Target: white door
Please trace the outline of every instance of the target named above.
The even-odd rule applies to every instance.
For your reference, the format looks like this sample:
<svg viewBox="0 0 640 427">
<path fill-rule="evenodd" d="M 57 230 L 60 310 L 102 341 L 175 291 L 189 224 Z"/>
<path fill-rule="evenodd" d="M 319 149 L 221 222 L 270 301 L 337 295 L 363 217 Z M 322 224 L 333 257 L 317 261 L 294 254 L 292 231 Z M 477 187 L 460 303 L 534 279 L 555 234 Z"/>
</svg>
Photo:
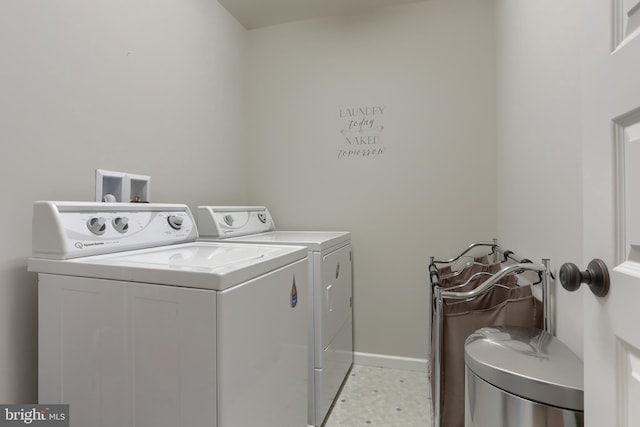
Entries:
<svg viewBox="0 0 640 427">
<path fill-rule="evenodd" d="M 584 0 L 584 27 L 582 33 L 582 93 L 584 245 L 585 265 L 593 258 L 602 258 L 610 268 L 611 286 L 608 296 L 599 299 L 590 292 L 584 292 L 585 417 L 587 426 L 640 426 L 640 34 L 640 0 Z"/>
</svg>

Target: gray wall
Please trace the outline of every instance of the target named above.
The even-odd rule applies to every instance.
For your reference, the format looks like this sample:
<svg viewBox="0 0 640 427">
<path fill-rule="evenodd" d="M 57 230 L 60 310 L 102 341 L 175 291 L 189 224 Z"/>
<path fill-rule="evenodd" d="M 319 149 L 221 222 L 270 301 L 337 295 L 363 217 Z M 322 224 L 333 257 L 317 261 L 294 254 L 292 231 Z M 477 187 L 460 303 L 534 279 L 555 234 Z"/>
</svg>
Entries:
<svg viewBox="0 0 640 427">
<path fill-rule="evenodd" d="M 493 3 L 464 0 L 433 0 L 340 18 L 311 20 L 254 30 L 249 32 L 248 103 L 248 153 L 249 191 L 251 203 L 268 205 L 280 229 L 342 229 L 352 231 L 354 251 L 354 325 L 355 347 L 358 352 L 426 359 L 428 352 L 430 301 L 427 271 L 429 255 L 448 257 L 475 240 L 489 240 L 497 235 L 497 211 L 495 133 L 495 43 Z M 353 107 L 372 107 L 370 113 L 355 118 L 371 120 L 369 128 L 349 127 Z"/>
<path fill-rule="evenodd" d="M 531 259 L 550 258 L 555 274 L 564 262 L 573 262 L 582 267 L 582 163 L 580 136 L 579 38 L 579 0 L 558 2 L 554 1 L 502 0 L 497 2 L 497 142 L 499 198 L 498 211 L 500 238 Z M 582 355 L 583 330 L 582 325 L 582 289 L 575 293 L 566 292 L 558 282 L 552 292 L 557 322 L 557 334 L 577 355 Z"/>
<path fill-rule="evenodd" d="M 94 196 L 94 172 L 96 168 L 150 175 L 152 201 L 189 203 L 192 207 L 214 198 L 221 203 L 243 203 L 246 193 L 243 140 L 242 102 L 246 31 L 215 1 L 203 0 L 122 0 L 89 2 L 77 0 L 35 1 L 6 0 L 0 3 L 0 139 L 3 151 L 0 161 L 1 205 L 6 222 L 0 245 L 0 402 L 37 402 L 37 275 L 26 272 L 26 260 L 31 252 L 31 216 L 33 200 L 92 200 Z"/>
</svg>

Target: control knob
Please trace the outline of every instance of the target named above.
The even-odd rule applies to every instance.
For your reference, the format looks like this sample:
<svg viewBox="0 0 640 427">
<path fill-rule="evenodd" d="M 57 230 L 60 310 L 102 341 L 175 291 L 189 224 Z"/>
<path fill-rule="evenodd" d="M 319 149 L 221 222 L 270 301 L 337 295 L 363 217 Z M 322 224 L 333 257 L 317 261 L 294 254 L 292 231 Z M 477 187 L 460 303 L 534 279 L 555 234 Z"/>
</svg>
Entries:
<svg viewBox="0 0 640 427">
<path fill-rule="evenodd" d="M 230 226 L 233 226 L 234 221 L 234 217 L 230 214 L 228 214 L 223 217 L 223 218 L 226 224 Z"/>
<path fill-rule="evenodd" d="M 170 215 L 168 218 L 168 223 L 172 228 L 176 230 L 180 230 L 182 226 L 183 222 L 183 218 L 179 216 L 175 215 Z"/>
<path fill-rule="evenodd" d="M 87 222 L 87 227 L 89 231 L 96 235 L 100 235 L 104 234 L 106 230 L 106 226 L 105 223 L 106 221 L 104 217 L 91 217 Z"/>
<path fill-rule="evenodd" d="M 266 223 L 267 219 L 267 215 L 264 213 L 258 213 L 257 216 L 258 218 L 263 224 Z"/>
<path fill-rule="evenodd" d="M 115 217 L 112 222 L 113 228 L 117 231 L 121 233 L 126 233 L 128 230 L 128 219 L 125 217 Z"/>
</svg>

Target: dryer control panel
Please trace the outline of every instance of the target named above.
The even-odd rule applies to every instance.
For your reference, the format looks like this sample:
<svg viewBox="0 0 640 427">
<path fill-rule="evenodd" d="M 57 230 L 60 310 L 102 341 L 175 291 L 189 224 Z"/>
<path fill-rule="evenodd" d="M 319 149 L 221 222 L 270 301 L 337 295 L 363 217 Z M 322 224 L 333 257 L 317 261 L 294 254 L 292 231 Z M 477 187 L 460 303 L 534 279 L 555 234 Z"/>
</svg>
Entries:
<svg viewBox="0 0 640 427">
<path fill-rule="evenodd" d="M 199 206 L 197 212 L 198 229 L 201 237 L 220 239 L 256 234 L 272 231 L 276 228 L 273 221 L 266 207 L 258 206 Z"/>
<path fill-rule="evenodd" d="M 194 220 L 187 205 L 171 204 L 108 203 L 90 202 L 59 202 L 43 201 L 34 203 L 32 226 L 33 257 L 52 259 L 65 259 L 182 243 L 195 241 L 198 235 Z"/>
</svg>

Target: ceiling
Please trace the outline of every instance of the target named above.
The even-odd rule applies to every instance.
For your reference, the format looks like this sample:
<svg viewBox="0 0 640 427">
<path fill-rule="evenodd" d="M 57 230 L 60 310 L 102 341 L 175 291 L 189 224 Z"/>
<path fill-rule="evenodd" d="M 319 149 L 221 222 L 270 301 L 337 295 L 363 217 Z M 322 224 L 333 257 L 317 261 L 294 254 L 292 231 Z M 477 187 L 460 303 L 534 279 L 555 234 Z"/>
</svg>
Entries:
<svg viewBox="0 0 640 427">
<path fill-rule="evenodd" d="M 217 0 L 224 7 L 247 29 L 252 29 L 295 21 L 330 16 L 354 13 L 366 9 L 417 2 L 422 0 Z"/>
</svg>

